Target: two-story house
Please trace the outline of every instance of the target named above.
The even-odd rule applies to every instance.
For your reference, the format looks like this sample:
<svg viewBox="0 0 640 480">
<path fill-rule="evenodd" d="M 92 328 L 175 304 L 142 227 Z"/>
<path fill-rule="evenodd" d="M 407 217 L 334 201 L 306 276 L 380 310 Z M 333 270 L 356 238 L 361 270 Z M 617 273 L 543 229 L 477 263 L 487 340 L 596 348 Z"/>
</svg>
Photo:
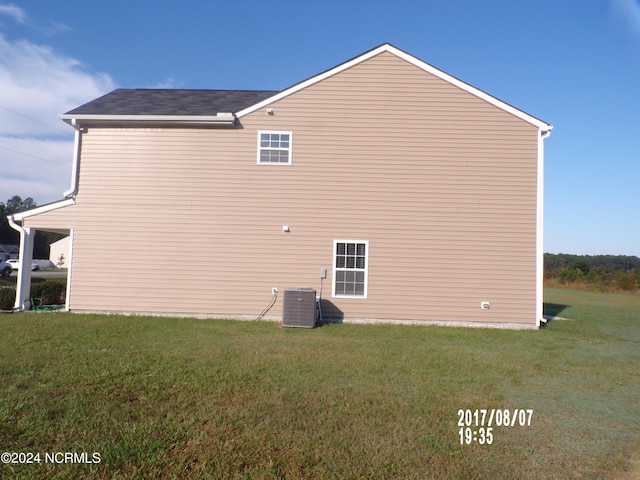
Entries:
<svg viewBox="0 0 640 480">
<path fill-rule="evenodd" d="M 21 232 L 22 262 L 27 266 L 36 229 L 70 232 L 67 308 L 72 311 L 145 313 L 254 319 L 275 299 L 265 318 L 280 319 L 283 303 L 271 293 L 291 287 L 311 287 L 321 294 L 323 319 L 537 328 L 542 320 L 543 146 L 552 126 L 386 43 L 318 75 L 280 91 L 174 90 L 118 89 L 60 116 L 77 132 L 71 187 L 58 202 L 15 215 L 11 223 Z M 21 268 L 16 307 L 23 308 L 29 295 L 29 269 Z M 168 255 L 167 245 L 179 245 L 179 255 Z"/>
</svg>

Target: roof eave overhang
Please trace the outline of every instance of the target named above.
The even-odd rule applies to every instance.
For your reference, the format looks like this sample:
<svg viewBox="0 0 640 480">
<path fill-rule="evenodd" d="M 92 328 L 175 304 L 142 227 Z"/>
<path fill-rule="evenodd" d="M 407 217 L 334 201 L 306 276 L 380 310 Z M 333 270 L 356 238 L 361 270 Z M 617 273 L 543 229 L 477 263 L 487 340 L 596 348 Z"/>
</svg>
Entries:
<svg viewBox="0 0 640 480">
<path fill-rule="evenodd" d="M 10 215 L 6 218 L 12 217 L 14 221 L 22 221 L 26 218 L 34 216 L 69 206 L 74 205 L 76 200 L 72 198 L 68 198 L 56 202 L 45 205 L 21 212 Z"/>
<path fill-rule="evenodd" d="M 61 119 L 75 128 L 92 127 L 172 127 L 176 128 L 185 127 L 197 127 L 204 128 L 225 127 L 235 126 L 236 116 L 232 113 L 219 113 L 216 115 L 205 116 L 187 115 L 102 115 L 80 114 L 66 114 L 58 115 Z"/>
</svg>

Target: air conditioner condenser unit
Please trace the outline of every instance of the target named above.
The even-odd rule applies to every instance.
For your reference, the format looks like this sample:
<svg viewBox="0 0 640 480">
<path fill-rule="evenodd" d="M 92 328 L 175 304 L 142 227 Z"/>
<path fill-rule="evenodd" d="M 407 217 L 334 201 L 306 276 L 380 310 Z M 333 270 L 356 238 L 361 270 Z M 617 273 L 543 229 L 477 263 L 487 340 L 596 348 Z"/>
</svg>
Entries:
<svg viewBox="0 0 640 480">
<path fill-rule="evenodd" d="M 291 327 L 314 328 L 316 323 L 316 290 L 309 288 L 288 288 L 284 291 L 282 327 Z"/>
</svg>

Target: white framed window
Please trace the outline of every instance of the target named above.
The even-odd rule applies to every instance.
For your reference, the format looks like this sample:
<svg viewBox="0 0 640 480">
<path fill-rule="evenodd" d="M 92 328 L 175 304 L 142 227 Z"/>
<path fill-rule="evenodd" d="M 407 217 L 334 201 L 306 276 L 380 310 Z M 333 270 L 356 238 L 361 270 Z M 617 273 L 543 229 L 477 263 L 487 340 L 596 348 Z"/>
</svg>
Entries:
<svg viewBox="0 0 640 480">
<path fill-rule="evenodd" d="M 291 165 L 292 143 L 292 132 L 276 131 L 258 131 L 258 153 L 257 164 L 282 165 Z"/>
<path fill-rule="evenodd" d="M 332 297 L 344 297 L 367 298 L 368 274 L 368 264 L 369 242 L 365 240 L 334 240 L 333 271 L 333 278 Z"/>
</svg>

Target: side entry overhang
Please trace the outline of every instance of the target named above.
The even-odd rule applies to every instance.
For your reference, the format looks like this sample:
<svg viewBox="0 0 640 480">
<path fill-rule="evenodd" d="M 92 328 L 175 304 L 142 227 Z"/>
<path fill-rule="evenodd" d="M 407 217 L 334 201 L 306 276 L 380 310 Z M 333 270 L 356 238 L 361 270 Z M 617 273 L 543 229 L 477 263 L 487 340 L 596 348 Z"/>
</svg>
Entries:
<svg viewBox="0 0 640 480">
<path fill-rule="evenodd" d="M 23 219 L 75 204 L 75 200 L 71 198 L 64 200 L 23 212 L 11 215 L 7 217 L 10 226 L 20 233 L 19 256 L 19 261 L 14 310 L 21 311 L 30 310 L 31 283 L 32 277 L 31 266 L 33 259 L 34 244 L 36 229 L 23 226 Z M 70 276 L 72 261 L 71 257 L 72 253 L 70 247 L 69 258 L 69 267 L 67 275 L 67 284 L 66 309 L 69 310 L 69 298 Z M 72 237 L 73 233 L 72 229 L 62 231 L 56 228 L 56 233 L 69 233 Z"/>
</svg>

